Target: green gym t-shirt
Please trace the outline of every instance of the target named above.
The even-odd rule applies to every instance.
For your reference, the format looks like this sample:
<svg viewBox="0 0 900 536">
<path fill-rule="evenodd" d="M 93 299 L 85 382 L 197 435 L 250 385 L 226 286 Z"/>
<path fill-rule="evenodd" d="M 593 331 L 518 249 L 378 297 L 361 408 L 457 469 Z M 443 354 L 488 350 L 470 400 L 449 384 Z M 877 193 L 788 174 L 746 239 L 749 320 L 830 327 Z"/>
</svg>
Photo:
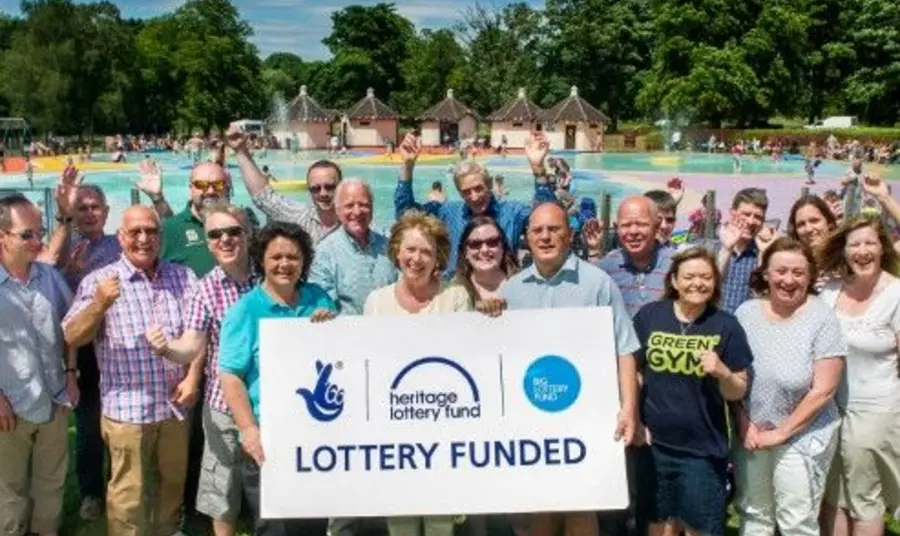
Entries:
<svg viewBox="0 0 900 536">
<path fill-rule="evenodd" d="M 189 205 L 181 212 L 173 215 L 164 221 L 162 231 L 161 257 L 165 260 L 186 266 L 192 270 L 198 278 L 202 278 L 215 267 L 215 261 L 206 243 L 203 222 L 194 216 Z"/>
</svg>

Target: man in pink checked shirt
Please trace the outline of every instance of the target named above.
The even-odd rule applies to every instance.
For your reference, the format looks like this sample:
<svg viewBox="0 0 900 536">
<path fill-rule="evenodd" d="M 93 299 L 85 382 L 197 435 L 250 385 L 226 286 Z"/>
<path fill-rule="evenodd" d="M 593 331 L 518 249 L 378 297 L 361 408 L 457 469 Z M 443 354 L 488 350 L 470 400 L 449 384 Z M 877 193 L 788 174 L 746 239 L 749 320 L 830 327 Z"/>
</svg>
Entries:
<svg viewBox="0 0 900 536">
<path fill-rule="evenodd" d="M 205 236 L 208 247 L 218 265 L 201 279 L 186 308 L 185 331 L 179 339 L 169 340 L 164 330 L 154 327 L 147 334 L 147 338 L 156 353 L 175 363 L 190 364 L 205 350 L 206 372 L 205 404 L 201 410 L 205 441 L 196 501 L 197 510 L 211 518 L 214 536 L 233 536 L 241 509 L 243 489 L 241 475 L 242 448 L 239 439 L 239 431 L 224 399 L 218 373 L 218 360 L 220 329 L 226 310 L 255 285 L 249 260 L 248 241 L 250 225 L 245 210 L 225 204 L 211 207 L 205 214 Z"/>
<path fill-rule="evenodd" d="M 154 354 L 145 334 L 152 327 L 161 327 L 169 338 L 182 334 L 186 299 L 198 281 L 188 268 L 160 260 L 160 219 L 149 207 L 134 206 L 125 210 L 117 237 L 124 253 L 121 259 L 86 276 L 80 284 L 73 305 L 63 322 L 66 342 L 75 347 L 94 341 L 99 366 L 102 413 L 102 433 L 110 452 L 111 477 L 107 489 L 108 536 L 167 536 L 179 534 L 181 507 L 188 455 L 188 430 L 182 411 L 197 400 L 202 369 L 202 359 L 189 368 L 162 360 Z M 155 490 L 155 500 L 150 504 L 144 499 L 149 488 Z M 158 473 L 158 481 L 150 482 L 147 475 Z"/>
</svg>

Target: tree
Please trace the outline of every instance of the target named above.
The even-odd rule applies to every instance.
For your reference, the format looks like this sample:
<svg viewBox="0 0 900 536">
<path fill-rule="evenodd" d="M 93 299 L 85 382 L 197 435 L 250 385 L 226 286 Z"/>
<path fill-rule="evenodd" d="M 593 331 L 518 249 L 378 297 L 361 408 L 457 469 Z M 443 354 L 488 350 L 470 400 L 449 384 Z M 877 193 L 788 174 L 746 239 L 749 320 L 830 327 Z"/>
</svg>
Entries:
<svg viewBox="0 0 900 536">
<path fill-rule="evenodd" d="M 847 12 L 847 20 L 850 38 L 856 53 L 853 71 L 845 82 L 845 95 L 852 108 L 863 120 L 875 124 L 892 125 L 900 120 L 900 4 L 892 0 L 860 0 L 858 10 L 851 16 Z"/>
<path fill-rule="evenodd" d="M 464 49 L 456 40 L 452 31 L 445 29 L 434 31 L 426 30 L 411 40 L 410 56 L 400 65 L 406 88 L 394 97 L 395 104 L 409 116 L 416 116 L 437 102 L 443 99 L 448 89 L 461 87 L 463 80 L 466 61 Z M 459 99 L 465 95 L 457 95 Z"/>
</svg>

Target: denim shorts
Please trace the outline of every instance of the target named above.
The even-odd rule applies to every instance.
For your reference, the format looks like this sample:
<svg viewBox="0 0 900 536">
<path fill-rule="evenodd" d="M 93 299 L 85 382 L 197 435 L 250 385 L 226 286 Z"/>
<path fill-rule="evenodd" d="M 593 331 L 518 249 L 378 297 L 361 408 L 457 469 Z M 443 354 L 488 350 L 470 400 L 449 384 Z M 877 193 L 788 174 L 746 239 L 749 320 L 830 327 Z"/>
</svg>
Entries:
<svg viewBox="0 0 900 536">
<path fill-rule="evenodd" d="M 653 445 L 642 453 L 639 501 L 650 522 L 663 522 L 669 520 L 679 520 L 687 527 L 703 535 L 723 535 L 725 530 L 727 493 L 727 460 L 708 457 L 699 457 L 657 445 Z"/>
</svg>

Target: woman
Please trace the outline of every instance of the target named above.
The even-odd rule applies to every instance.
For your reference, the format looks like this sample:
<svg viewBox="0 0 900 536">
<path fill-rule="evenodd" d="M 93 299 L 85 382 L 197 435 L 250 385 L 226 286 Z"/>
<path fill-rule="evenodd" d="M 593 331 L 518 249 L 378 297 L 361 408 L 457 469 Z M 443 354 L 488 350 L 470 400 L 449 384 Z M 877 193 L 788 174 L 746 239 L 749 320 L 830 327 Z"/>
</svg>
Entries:
<svg viewBox="0 0 900 536">
<path fill-rule="evenodd" d="M 388 255 L 401 273 L 397 282 L 373 291 L 367 299 L 364 308 L 364 315 L 396 315 L 458 312 L 471 310 L 471 301 L 465 288 L 460 285 L 444 285 L 440 274 L 446 269 L 450 253 L 449 235 L 444 225 L 437 219 L 420 211 L 407 211 L 392 228 L 388 246 Z M 426 517 L 395 517 L 387 519 L 390 536 L 418 536 L 423 533 L 432 536 L 452 536 L 454 531 L 454 516 L 430 516 Z"/>
<path fill-rule="evenodd" d="M 835 447 L 838 418 L 834 397 L 842 373 L 846 344 L 834 312 L 815 295 L 816 268 L 810 249 L 794 239 L 783 237 L 776 240 L 764 252 L 760 266 L 751 274 L 750 287 L 760 297 L 743 303 L 735 313 L 746 332 L 754 358 L 751 374 L 753 380 L 737 417 L 742 444 L 737 453 L 737 506 L 742 515 L 741 535 L 772 534 L 777 526 L 783 536 L 819 534 L 818 513 Z"/>
<path fill-rule="evenodd" d="M 641 411 L 650 447 L 638 501 L 651 523 L 649 533 L 653 536 L 677 536 L 683 526 L 687 536 L 724 534 L 726 518 L 728 449 L 727 402 L 741 400 L 747 388 L 747 371 L 753 358 L 743 329 L 732 315 L 715 307 L 721 294 L 721 279 L 714 256 L 702 248 L 688 248 L 674 257 L 666 279 L 664 299 L 644 306 L 634 317 L 634 326 L 641 343 L 638 358 L 642 373 Z"/>
<path fill-rule="evenodd" d="M 840 275 L 823 290 L 822 299 L 836 311 L 848 344 L 847 369 L 837 398 L 842 413 L 838 448 L 829 478 L 822 518 L 825 534 L 840 536 L 852 534 L 862 536 L 884 534 L 883 516 L 887 512 L 893 514 L 900 505 L 900 380 L 898 376 L 898 337 L 900 333 L 900 280 L 896 279 L 900 260 L 879 217 L 859 217 L 851 220 L 830 239 L 821 253 L 820 266 Z"/>
<path fill-rule="evenodd" d="M 825 201 L 816 195 L 806 195 L 797 200 L 791 208 L 788 220 L 787 235 L 791 238 L 800 242 L 815 251 L 823 245 L 837 226 L 837 222 L 835 216 Z"/>
<path fill-rule="evenodd" d="M 500 290 L 508 278 L 518 271 L 518 265 L 498 224 L 494 219 L 486 216 L 476 216 L 469 220 L 462 233 L 457 258 L 459 259 L 455 276 L 456 283 L 465 288 L 471 300 L 477 307 L 485 301 L 499 299 Z"/>
<path fill-rule="evenodd" d="M 225 314 L 221 329 L 219 360 L 220 380 L 225 400 L 241 435 L 241 444 L 245 454 L 242 470 L 244 490 L 255 519 L 257 536 L 281 534 L 284 528 L 281 521 L 264 521 L 259 518 L 260 494 L 259 479 L 260 467 L 265 461 L 260 435 L 259 321 L 265 318 L 309 318 L 314 322 L 328 320 L 335 316 L 336 307 L 323 289 L 306 281 L 313 258 L 312 240 L 299 225 L 271 221 L 254 238 L 250 253 L 256 273 L 263 274 L 262 282 L 240 298 Z"/>
</svg>

